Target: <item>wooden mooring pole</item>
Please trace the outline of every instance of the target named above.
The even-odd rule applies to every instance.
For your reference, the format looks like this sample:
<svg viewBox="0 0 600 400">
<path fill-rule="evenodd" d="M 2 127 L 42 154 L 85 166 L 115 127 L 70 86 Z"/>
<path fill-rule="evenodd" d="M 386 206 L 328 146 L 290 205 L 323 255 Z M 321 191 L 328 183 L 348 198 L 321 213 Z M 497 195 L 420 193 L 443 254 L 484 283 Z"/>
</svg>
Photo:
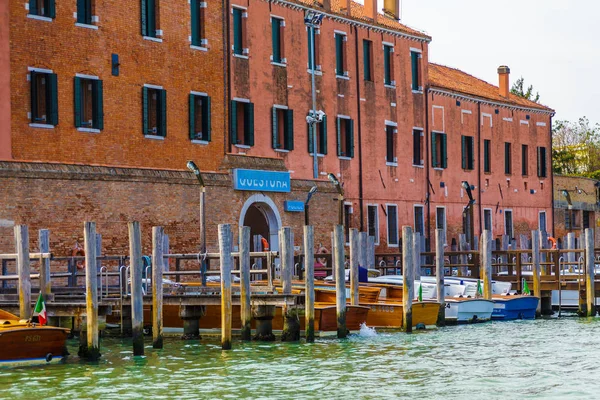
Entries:
<svg viewBox="0 0 600 400">
<path fill-rule="evenodd" d="M 405 332 L 410 333 L 412 332 L 412 305 L 414 293 L 414 282 L 413 239 L 413 234 L 411 226 L 403 226 L 402 260 L 403 272 L 403 328 Z"/>
<path fill-rule="evenodd" d="M 344 263 L 345 259 L 344 247 L 345 243 L 344 236 L 344 230 L 342 225 L 336 225 L 334 228 L 334 243 L 333 252 L 335 255 L 334 264 L 334 268 L 336 288 L 336 302 L 337 324 L 337 338 L 346 338 L 348 333 L 346 325 L 346 296 L 345 273 Z"/>
<path fill-rule="evenodd" d="M 413 276 L 414 280 L 421 280 L 421 234 L 417 232 L 413 232 L 413 262 L 414 274 Z"/>
<path fill-rule="evenodd" d="M 251 341 L 251 322 L 252 318 L 251 301 L 250 272 L 250 266 L 251 262 L 250 257 L 250 227 L 244 226 L 239 228 L 239 252 L 240 282 L 241 322 L 241 339 L 244 341 Z"/>
<path fill-rule="evenodd" d="M 359 233 L 357 229 L 353 228 L 350 231 L 350 293 L 351 305 L 359 305 L 359 254 L 360 250 L 359 243 Z"/>
<path fill-rule="evenodd" d="M 40 261 L 40 273 L 39 278 L 40 292 L 46 301 L 48 296 L 51 292 L 51 286 L 50 263 L 50 259 L 41 257 L 39 261 Z M 39 245 L 40 253 L 49 253 L 49 230 L 45 229 L 41 229 L 39 232 Z"/>
<path fill-rule="evenodd" d="M 218 230 L 220 257 L 221 287 L 221 328 L 222 332 L 221 339 L 222 350 L 230 350 L 232 347 L 232 296 L 231 281 L 232 259 L 231 255 L 232 249 L 232 241 L 231 228 L 229 224 L 219 224 Z"/>
<path fill-rule="evenodd" d="M 594 237 L 594 230 L 589 228 L 585 229 L 585 249 L 586 271 L 585 277 L 586 301 L 586 316 L 590 317 L 596 315 L 595 298 L 595 285 L 594 281 L 595 277 L 595 268 Z"/>
<path fill-rule="evenodd" d="M 131 289 L 131 307 L 132 329 L 133 352 L 135 356 L 139 356 L 144 355 L 143 320 L 143 295 L 142 286 L 143 266 L 141 242 L 141 230 L 139 222 L 135 221 L 128 224 L 129 237 L 130 259 Z"/>
<path fill-rule="evenodd" d="M 441 229 L 436 229 L 436 254 L 435 258 L 436 262 L 436 279 L 437 299 L 440 304 L 437 323 L 438 326 L 445 326 L 445 293 L 444 270 L 444 231 Z"/>
<path fill-rule="evenodd" d="M 163 258 L 164 231 L 162 227 L 155 226 L 152 230 L 152 244 L 153 248 L 152 257 L 152 304 L 153 326 L 152 330 L 153 336 L 153 348 L 159 349 L 163 349 L 163 268 L 164 256 Z"/>
<path fill-rule="evenodd" d="M 539 298 L 538 305 L 536 311 L 536 317 L 541 317 L 541 285 L 540 246 L 540 233 L 537 229 L 532 232 L 532 255 L 533 289 L 533 294 Z"/>
<path fill-rule="evenodd" d="M 489 300 L 493 299 L 492 298 L 492 240 L 491 231 L 487 230 L 484 230 L 481 236 L 481 240 L 480 251 L 481 255 L 480 260 L 480 275 L 483 280 L 483 295 L 484 299 Z"/>
<path fill-rule="evenodd" d="M 290 227 L 283 227 L 280 232 L 281 254 L 281 268 L 283 292 L 284 295 L 290 295 L 292 292 L 292 282 L 294 263 L 293 234 Z M 291 309 L 286 305 L 284 305 L 283 310 L 284 324 L 282 334 L 282 341 L 298 341 L 300 337 L 300 326 L 298 316 L 297 309 Z"/>
<path fill-rule="evenodd" d="M 14 234 L 17 257 L 18 283 L 20 319 L 30 319 L 32 315 L 31 298 L 30 264 L 29 249 L 29 237 L 27 225 L 16 225 L 14 228 Z"/>
<path fill-rule="evenodd" d="M 314 329 L 314 321 L 315 313 L 314 304 L 315 300 L 314 285 L 314 230 L 313 226 L 304 226 L 304 240 L 305 266 L 305 331 L 306 341 L 310 343 L 314 341 L 315 334 Z"/>
<path fill-rule="evenodd" d="M 367 232 L 360 232 L 359 235 L 359 265 L 363 268 L 368 269 L 369 268 L 367 259 L 368 257 L 368 236 Z"/>
<path fill-rule="evenodd" d="M 86 348 L 80 349 L 80 354 L 92 361 L 96 360 L 100 357 L 99 346 L 98 315 L 98 295 L 97 286 L 98 286 L 96 262 L 96 226 L 95 222 L 84 222 L 84 240 L 85 262 L 86 302 L 87 340 Z"/>
</svg>

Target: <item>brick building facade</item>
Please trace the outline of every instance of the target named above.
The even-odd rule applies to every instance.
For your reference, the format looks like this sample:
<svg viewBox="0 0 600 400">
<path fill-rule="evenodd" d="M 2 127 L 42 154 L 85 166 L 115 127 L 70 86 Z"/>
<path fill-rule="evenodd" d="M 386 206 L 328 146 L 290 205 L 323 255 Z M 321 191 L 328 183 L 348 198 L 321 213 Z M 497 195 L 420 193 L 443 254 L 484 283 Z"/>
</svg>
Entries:
<svg viewBox="0 0 600 400">
<path fill-rule="evenodd" d="M 578 241 L 583 239 L 584 230 L 588 228 L 594 229 L 594 235 L 596 246 L 600 246 L 599 227 L 596 217 L 600 209 L 600 181 L 593 179 L 581 177 L 561 176 L 554 176 L 554 202 L 555 236 L 560 245 L 565 248 L 566 243 L 565 239 L 568 233 L 574 233 Z"/>
</svg>

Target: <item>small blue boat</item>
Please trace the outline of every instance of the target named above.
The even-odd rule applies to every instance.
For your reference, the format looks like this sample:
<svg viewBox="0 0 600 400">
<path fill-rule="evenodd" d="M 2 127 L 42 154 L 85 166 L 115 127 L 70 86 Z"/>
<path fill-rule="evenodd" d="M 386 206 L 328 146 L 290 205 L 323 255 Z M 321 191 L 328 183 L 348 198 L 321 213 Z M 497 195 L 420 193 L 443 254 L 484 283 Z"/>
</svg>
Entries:
<svg viewBox="0 0 600 400">
<path fill-rule="evenodd" d="M 507 296 L 493 296 L 494 306 L 492 316 L 492 320 L 505 320 L 528 319 L 534 319 L 536 314 L 539 298 L 535 296 L 523 295 L 512 295 Z"/>
</svg>

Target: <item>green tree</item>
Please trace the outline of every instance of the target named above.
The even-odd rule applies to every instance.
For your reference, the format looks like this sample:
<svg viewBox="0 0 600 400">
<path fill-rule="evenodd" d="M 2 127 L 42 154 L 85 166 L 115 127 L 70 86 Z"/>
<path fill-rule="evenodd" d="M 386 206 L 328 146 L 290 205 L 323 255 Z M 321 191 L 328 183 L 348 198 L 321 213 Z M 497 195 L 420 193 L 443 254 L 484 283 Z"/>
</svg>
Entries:
<svg viewBox="0 0 600 400">
<path fill-rule="evenodd" d="M 577 122 L 565 121 L 555 121 L 553 128 L 553 135 L 552 139 L 553 143 L 553 171 L 558 174 L 569 175 L 580 175 L 585 176 L 595 171 L 600 170 L 600 125 L 591 125 L 589 121 L 586 117 L 582 117 Z"/>
<path fill-rule="evenodd" d="M 511 89 L 511 93 L 534 102 L 539 103 L 540 97 L 539 92 L 536 93 L 534 97 L 533 91 L 533 87 L 531 84 L 525 91 L 524 86 L 524 78 L 520 77 L 513 85 Z"/>
</svg>

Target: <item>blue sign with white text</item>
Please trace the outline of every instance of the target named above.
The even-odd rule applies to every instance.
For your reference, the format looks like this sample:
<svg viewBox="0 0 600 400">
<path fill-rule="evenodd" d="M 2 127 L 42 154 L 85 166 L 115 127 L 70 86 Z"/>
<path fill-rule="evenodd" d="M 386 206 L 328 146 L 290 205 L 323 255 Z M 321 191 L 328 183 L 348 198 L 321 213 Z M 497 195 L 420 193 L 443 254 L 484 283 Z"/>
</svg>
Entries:
<svg viewBox="0 0 600 400">
<path fill-rule="evenodd" d="M 290 172 L 284 172 L 257 170 L 234 169 L 233 174 L 235 190 L 260 191 L 273 192 L 291 192 Z"/>
<path fill-rule="evenodd" d="M 284 201 L 284 211 L 289 212 L 302 212 L 305 210 L 305 206 L 304 202 L 300 201 Z"/>
</svg>

